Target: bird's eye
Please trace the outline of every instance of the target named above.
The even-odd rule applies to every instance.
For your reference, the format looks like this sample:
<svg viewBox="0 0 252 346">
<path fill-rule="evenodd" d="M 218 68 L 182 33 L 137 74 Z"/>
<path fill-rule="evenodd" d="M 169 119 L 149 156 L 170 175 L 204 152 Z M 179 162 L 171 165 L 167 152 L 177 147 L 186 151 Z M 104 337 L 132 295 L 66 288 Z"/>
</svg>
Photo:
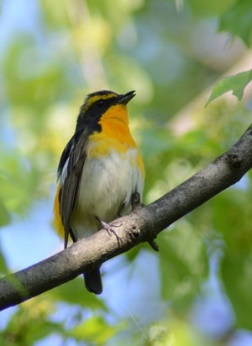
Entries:
<svg viewBox="0 0 252 346">
<path fill-rule="evenodd" d="M 97 106 L 100 107 L 104 105 L 104 103 L 105 103 L 103 99 L 102 99 L 98 101 L 97 102 Z"/>
</svg>

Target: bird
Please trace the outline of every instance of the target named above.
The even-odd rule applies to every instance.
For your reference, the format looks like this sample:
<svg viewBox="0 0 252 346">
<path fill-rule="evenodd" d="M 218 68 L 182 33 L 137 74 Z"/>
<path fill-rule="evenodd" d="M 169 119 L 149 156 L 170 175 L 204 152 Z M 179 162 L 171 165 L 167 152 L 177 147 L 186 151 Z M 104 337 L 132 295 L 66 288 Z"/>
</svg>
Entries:
<svg viewBox="0 0 252 346">
<path fill-rule="evenodd" d="M 58 164 L 58 182 L 54 205 L 54 221 L 57 232 L 64 238 L 64 248 L 68 245 L 69 235 L 73 243 L 82 238 L 86 238 L 103 228 L 110 227 L 108 224 L 118 217 L 128 214 L 134 207 L 133 200 L 141 201 L 144 184 L 145 171 L 142 157 L 132 136 L 129 126 L 127 107 L 128 102 L 136 95 L 135 91 L 130 91 L 124 94 L 120 94 L 107 90 L 102 90 L 88 94 L 81 107 L 78 115 L 74 134 L 65 146 Z M 95 294 L 101 294 L 103 290 L 100 267 L 96 267 L 84 273 L 84 278 L 86 289 Z"/>
</svg>

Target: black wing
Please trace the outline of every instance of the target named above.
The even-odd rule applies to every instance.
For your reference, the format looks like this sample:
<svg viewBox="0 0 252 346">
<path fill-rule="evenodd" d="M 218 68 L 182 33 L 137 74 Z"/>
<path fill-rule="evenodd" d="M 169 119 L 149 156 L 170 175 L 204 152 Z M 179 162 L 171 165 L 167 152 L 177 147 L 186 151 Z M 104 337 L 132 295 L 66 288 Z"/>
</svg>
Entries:
<svg viewBox="0 0 252 346">
<path fill-rule="evenodd" d="M 71 235 L 73 241 L 77 240 L 71 228 L 70 223 L 71 218 L 74 208 L 80 180 L 82 172 L 86 157 L 86 149 L 88 138 L 88 133 L 84 130 L 82 130 L 81 133 L 76 133 L 71 139 L 66 146 L 61 156 L 58 168 L 58 176 L 62 178 L 61 186 L 61 190 L 59 198 L 60 200 L 60 213 L 64 227 L 65 233 L 65 249 L 67 245 L 69 234 Z M 61 177 L 63 173 L 64 177 Z"/>
</svg>

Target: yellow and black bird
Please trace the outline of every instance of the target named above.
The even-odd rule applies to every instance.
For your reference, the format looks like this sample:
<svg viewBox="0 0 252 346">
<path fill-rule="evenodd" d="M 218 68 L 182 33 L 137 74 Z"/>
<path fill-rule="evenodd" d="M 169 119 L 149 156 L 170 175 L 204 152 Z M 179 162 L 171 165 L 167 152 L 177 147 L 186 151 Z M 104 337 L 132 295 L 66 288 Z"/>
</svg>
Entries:
<svg viewBox="0 0 252 346">
<path fill-rule="evenodd" d="M 54 207 L 56 229 L 65 240 L 65 247 L 67 246 L 69 234 L 74 243 L 81 238 L 89 236 L 98 231 L 102 226 L 118 217 L 129 213 L 132 209 L 132 196 L 136 193 L 141 197 L 144 181 L 144 167 L 142 159 L 135 142 L 130 133 L 127 110 L 127 104 L 135 95 L 135 91 L 131 91 L 124 94 L 118 94 L 111 91 L 104 90 L 89 94 L 80 109 L 74 134 L 66 146 L 61 156 L 58 167 L 58 187 Z M 98 294 L 102 293 L 102 284 L 100 272 L 100 267 L 84 274 L 85 284 L 88 291 Z"/>
</svg>

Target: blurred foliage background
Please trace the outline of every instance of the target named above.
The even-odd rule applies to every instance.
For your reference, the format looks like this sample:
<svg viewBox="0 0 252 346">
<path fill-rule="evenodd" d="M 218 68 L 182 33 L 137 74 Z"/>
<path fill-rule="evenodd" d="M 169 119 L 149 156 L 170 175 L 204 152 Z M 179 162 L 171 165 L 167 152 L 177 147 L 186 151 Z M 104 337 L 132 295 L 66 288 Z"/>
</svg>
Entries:
<svg viewBox="0 0 252 346">
<path fill-rule="evenodd" d="M 251 88 L 247 86 L 241 103 L 229 93 L 205 107 L 206 102 L 218 80 L 250 68 L 252 55 L 248 48 L 251 42 L 252 12 L 250 0 L 176 0 L 120 0 L 116 1 L 66 0 L 35 0 L 31 2 L 16 0 L 1 0 L 0 98 L 1 102 L 0 131 L 1 144 L 0 149 L 0 269 L 1 275 L 33 264 L 62 249 L 63 244 L 54 234 L 51 224 L 53 199 L 56 186 L 56 170 L 60 154 L 73 131 L 78 110 L 88 92 L 107 88 L 122 93 L 135 89 L 138 95 L 129 106 L 131 128 L 142 152 L 146 168 L 146 182 L 144 202 L 149 203 L 188 178 L 232 145 L 251 123 Z M 252 254 L 251 205 L 252 176 L 249 172 L 240 182 L 177 222 L 157 238 L 161 251 L 156 254 L 146 245 L 142 245 L 126 254 L 110 261 L 103 266 L 104 278 L 104 292 L 99 298 L 87 293 L 81 279 L 77 279 L 18 306 L 0 313 L 0 345 L 67 345 L 98 345 L 189 346 L 193 345 L 218 346 L 252 345 L 252 294 Z"/>
</svg>

